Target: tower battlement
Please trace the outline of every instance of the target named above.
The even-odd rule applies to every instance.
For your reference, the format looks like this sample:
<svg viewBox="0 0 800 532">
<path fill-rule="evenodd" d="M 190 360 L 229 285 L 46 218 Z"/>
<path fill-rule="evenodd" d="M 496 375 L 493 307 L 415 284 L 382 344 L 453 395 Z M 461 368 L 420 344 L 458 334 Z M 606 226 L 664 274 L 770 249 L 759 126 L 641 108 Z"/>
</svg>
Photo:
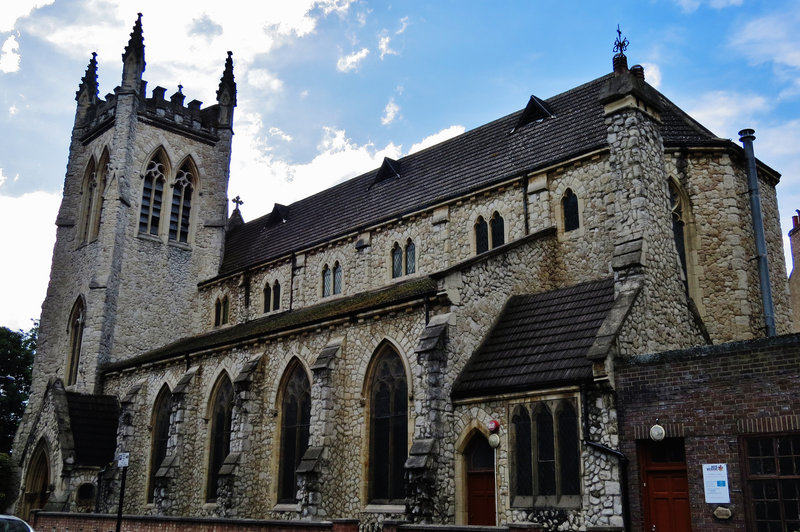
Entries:
<svg viewBox="0 0 800 532">
<path fill-rule="evenodd" d="M 119 111 L 119 106 L 125 96 L 133 95 L 132 104 L 134 113 L 143 119 L 151 121 L 153 125 L 191 136 L 199 136 L 213 142 L 219 139 L 218 129 L 231 129 L 233 109 L 236 105 L 236 86 L 233 75 L 232 53 L 228 52 L 224 70 L 217 92 L 217 103 L 202 110 L 202 101 L 194 99 L 184 106 L 185 97 L 181 85 L 167 100 L 166 96 L 167 89 L 160 86 L 154 87 L 151 98 L 146 97 L 147 82 L 142 77 L 145 67 L 144 55 L 145 51 L 140 13 L 122 57 L 123 62 L 122 83 L 103 99 L 99 98 L 97 78 L 98 66 L 94 52 L 76 94 L 77 108 L 75 122 L 76 129 L 82 130 L 82 140 L 95 137 L 111 127 Z"/>
</svg>

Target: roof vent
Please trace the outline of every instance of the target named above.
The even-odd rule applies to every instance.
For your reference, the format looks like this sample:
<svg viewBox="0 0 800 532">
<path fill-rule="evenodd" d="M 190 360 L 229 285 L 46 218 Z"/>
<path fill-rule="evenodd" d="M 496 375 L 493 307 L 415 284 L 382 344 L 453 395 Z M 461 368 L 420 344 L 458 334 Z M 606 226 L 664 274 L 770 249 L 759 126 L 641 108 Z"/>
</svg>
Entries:
<svg viewBox="0 0 800 532">
<path fill-rule="evenodd" d="M 271 226 L 286 222 L 288 218 L 289 207 L 275 203 L 273 210 L 268 216 L 266 222 L 267 226 Z"/>
<path fill-rule="evenodd" d="M 528 103 L 515 126 L 511 131 L 511 134 L 532 122 L 539 121 L 548 118 L 555 118 L 555 116 L 548 104 L 542 100 L 533 95 L 531 95 Z"/>
<path fill-rule="evenodd" d="M 642 65 L 637 64 L 637 65 L 632 66 L 630 69 L 630 73 L 636 78 L 642 81 L 645 81 L 645 73 L 644 69 Z"/>
<path fill-rule="evenodd" d="M 373 184 L 377 184 L 386 180 L 396 178 L 400 178 L 400 164 L 398 161 L 385 157 L 381 166 L 378 170 L 375 180 Z"/>
</svg>

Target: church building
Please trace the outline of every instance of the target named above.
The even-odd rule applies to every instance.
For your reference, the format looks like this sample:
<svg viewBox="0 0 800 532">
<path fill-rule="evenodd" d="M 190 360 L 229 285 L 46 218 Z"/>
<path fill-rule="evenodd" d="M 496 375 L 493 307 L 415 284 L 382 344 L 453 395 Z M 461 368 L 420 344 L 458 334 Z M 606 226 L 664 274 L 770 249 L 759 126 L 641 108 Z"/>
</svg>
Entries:
<svg viewBox="0 0 800 532">
<path fill-rule="evenodd" d="M 122 81 L 112 94 L 99 97 L 95 56 L 80 82 L 48 292 L 43 304 L 32 394 L 12 452 L 21 477 L 15 511 L 28 518 L 33 510 L 115 513 L 123 474 L 116 458 L 126 454 L 124 513 L 135 515 L 294 520 L 357 519 L 363 530 L 376 530 L 385 522 L 499 525 L 528 522 L 544 530 L 622 530 L 647 494 L 628 482 L 637 469 L 635 440 L 649 438 L 638 426 L 660 424 L 648 414 L 636 417 L 641 362 L 658 353 L 705 348 L 712 358 L 718 345 L 791 333 L 792 319 L 775 188 L 780 174 L 752 156 L 752 131 L 742 131 L 742 145 L 714 135 L 646 82 L 642 66 L 628 67 L 624 40 L 618 39 L 611 73 L 547 99 L 531 96 L 519 111 L 402 158 L 289 205 L 276 204 L 268 215 L 246 222 L 240 200 L 227 194 L 237 92 L 231 52 L 225 61 L 215 103 L 209 106 L 144 82 L 145 52 L 140 14 L 123 55 Z M 668 425 L 665 440 L 682 449 L 688 435 Z M 743 519 L 750 500 L 739 492 L 734 517 Z M 627 426 L 620 408 L 632 408 L 636 426 Z M 619 393 L 618 368 L 625 368 L 625 393 Z"/>
</svg>

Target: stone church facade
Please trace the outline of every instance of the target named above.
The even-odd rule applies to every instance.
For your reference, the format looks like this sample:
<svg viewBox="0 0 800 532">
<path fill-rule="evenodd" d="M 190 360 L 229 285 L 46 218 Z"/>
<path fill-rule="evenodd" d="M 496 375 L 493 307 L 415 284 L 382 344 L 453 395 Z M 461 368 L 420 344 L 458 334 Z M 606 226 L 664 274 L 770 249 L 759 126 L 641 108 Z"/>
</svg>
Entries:
<svg viewBox="0 0 800 532">
<path fill-rule="evenodd" d="M 147 97 L 141 17 L 125 50 L 121 85 L 104 99 L 98 97 L 96 60 L 92 58 L 80 85 L 49 289 L 43 308 L 32 395 L 15 443 L 14 456 L 21 474 L 18 514 L 41 508 L 64 511 L 114 511 L 122 479 L 114 457 L 127 452 L 125 514 L 319 520 L 356 517 L 365 529 L 389 519 L 425 523 L 490 524 L 530 522 L 543 527 L 617 529 L 625 518 L 614 361 L 647 354 L 765 337 L 764 316 L 744 150 L 730 140 L 718 138 L 645 82 L 642 67 L 628 68 L 623 50 L 614 57 L 614 72 L 546 100 L 532 96 L 524 109 L 338 185 L 245 224 L 238 201 L 229 215 L 227 189 L 236 89 L 229 53 L 213 106 L 156 88 Z M 791 315 L 775 190 L 779 174 L 757 161 L 776 332 L 790 333 Z"/>
</svg>

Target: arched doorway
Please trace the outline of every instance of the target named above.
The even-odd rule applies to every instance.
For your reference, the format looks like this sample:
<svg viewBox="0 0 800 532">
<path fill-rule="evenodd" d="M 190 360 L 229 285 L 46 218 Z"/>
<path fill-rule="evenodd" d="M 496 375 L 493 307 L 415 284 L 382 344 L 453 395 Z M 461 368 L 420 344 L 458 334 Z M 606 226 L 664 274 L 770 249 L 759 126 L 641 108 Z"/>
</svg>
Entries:
<svg viewBox="0 0 800 532">
<path fill-rule="evenodd" d="M 466 475 L 467 497 L 467 525 L 496 526 L 495 472 L 494 463 L 494 450 L 482 434 L 476 432 L 464 451 L 464 456 Z"/>
<path fill-rule="evenodd" d="M 26 520 L 30 519 L 32 510 L 43 508 L 50 494 L 50 467 L 46 443 L 42 440 L 37 446 L 35 451 L 32 456 L 26 477 L 22 513 L 22 518 Z"/>
</svg>

